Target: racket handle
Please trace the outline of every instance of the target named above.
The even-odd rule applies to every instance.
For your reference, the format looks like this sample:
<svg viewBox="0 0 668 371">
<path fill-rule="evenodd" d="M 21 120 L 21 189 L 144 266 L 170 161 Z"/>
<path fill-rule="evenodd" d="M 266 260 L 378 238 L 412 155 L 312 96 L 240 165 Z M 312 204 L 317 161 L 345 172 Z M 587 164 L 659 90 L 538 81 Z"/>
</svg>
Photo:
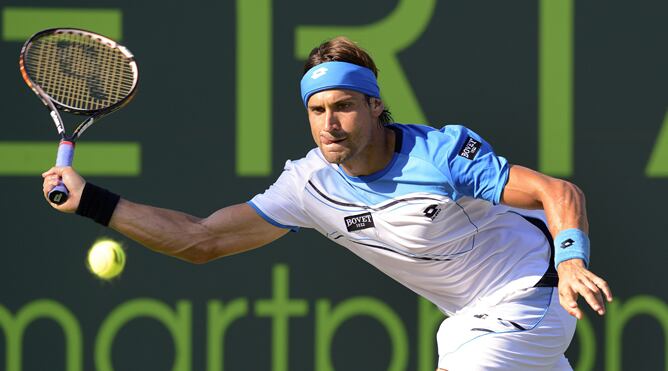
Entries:
<svg viewBox="0 0 668 371">
<path fill-rule="evenodd" d="M 63 167 L 72 165 L 74 150 L 74 143 L 70 141 L 61 140 L 58 149 L 56 162 L 56 166 Z M 48 198 L 53 204 L 61 205 L 67 201 L 69 194 L 68 190 L 62 181 L 59 181 L 59 184 L 54 187 L 48 194 Z"/>
</svg>

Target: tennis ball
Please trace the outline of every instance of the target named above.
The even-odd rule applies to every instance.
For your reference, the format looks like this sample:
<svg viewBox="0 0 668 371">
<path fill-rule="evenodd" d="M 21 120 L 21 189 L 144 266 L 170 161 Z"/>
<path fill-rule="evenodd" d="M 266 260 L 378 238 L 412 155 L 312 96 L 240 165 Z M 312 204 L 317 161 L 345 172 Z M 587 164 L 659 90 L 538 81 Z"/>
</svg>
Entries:
<svg viewBox="0 0 668 371">
<path fill-rule="evenodd" d="M 95 242 L 88 252 L 87 260 L 87 264 L 90 271 L 101 279 L 108 280 L 114 278 L 122 272 L 125 264 L 125 252 L 118 242 L 108 239 L 103 239 Z"/>
</svg>

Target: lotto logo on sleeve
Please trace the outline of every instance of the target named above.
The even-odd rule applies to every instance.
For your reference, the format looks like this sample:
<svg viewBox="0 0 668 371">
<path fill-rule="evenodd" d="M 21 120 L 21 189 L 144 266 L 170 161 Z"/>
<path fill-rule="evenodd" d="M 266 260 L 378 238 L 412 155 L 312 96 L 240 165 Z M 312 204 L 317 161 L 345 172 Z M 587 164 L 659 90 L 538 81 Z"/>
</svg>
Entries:
<svg viewBox="0 0 668 371">
<path fill-rule="evenodd" d="M 466 140 L 460 150 L 459 156 L 463 157 L 469 160 L 473 160 L 478 153 L 482 143 L 468 136 Z"/>
<path fill-rule="evenodd" d="M 369 228 L 373 228 L 375 227 L 373 219 L 371 213 L 362 214 L 345 217 L 344 220 L 348 232 L 351 232 Z"/>
</svg>

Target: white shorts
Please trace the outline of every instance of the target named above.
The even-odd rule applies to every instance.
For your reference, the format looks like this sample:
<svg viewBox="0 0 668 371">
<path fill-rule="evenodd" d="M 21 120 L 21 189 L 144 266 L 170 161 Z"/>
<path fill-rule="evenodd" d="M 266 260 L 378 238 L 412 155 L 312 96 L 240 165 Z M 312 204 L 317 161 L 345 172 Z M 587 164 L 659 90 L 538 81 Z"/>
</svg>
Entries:
<svg viewBox="0 0 668 371">
<path fill-rule="evenodd" d="M 449 371 L 472 370 L 573 370 L 564 355 L 575 332 L 576 320 L 560 306 L 557 289 L 548 287 L 526 289 L 515 292 L 496 303 L 487 303 L 483 300 L 465 308 L 443 321 L 437 334 L 439 356 L 438 367 Z"/>
</svg>

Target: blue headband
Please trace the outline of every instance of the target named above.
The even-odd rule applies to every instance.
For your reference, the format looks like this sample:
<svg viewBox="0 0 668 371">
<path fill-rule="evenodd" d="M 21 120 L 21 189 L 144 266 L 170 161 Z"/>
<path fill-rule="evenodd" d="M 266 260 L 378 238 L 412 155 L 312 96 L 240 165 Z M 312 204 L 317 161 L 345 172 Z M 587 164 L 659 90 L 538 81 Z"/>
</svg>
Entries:
<svg viewBox="0 0 668 371">
<path fill-rule="evenodd" d="M 357 91 L 369 96 L 380 98 L 380 91 L 374 74 L 370 69 L 351 63 L 334 61 L 322 63 L 315 66 L 305 73 L 301 81 L 301 95 L 305 106 L 312 95 L 318 92 L 331 89 L 344 89 Z"/>
</svg>

